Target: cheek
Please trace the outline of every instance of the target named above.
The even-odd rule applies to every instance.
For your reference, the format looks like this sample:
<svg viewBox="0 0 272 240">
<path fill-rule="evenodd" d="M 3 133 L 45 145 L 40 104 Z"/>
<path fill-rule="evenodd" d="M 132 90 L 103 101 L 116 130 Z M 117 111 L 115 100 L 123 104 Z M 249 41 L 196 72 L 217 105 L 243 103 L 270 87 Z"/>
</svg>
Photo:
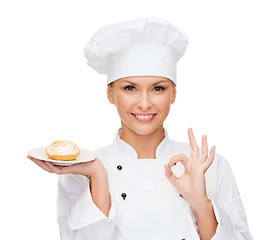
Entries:
<svg viewBox="0 0 272 240">
<path fill-rule="evenodd" d="M 129 97 L 127 96 L 122 94 L 118 94 L 117 96 L 116 94 L 115 103 L 116 107 L 119 113 L 120 112 L 125 112 L 129 110 L 134 104 L 133 96 L 132 98 L 131 96 Z"/>
<path fill-rule="evenodd" d="M 170 109 L 171 103 L 171 98 L 170 96 L 166 96 L 162 98 L 158 98 L 156 102 L 156 104 L 157 108 L 161 110 L 163 112 L 168 113 Z"/>
</svg>

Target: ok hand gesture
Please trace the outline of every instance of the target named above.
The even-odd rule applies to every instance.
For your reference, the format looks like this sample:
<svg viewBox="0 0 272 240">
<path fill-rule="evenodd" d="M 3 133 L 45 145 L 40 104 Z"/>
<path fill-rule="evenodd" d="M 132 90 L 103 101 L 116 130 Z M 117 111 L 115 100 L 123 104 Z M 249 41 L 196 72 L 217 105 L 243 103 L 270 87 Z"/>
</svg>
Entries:
<svg viewBox="0 0 272 240">
<path fill-rule="evenodd" d="M 191 148 L 191 160 L 183 154 L 175 155 L 177 156 L 172 157 L 168 164 L 169 165 L 165 165 L 165 174 L 166 176 L 179 192 L 189 203 L 194 210 L 204 202 L 207 202 L 208 198 L 206 192 L 205 178 L 204 175 L 207 170 L 213 162 L 215 153 L 215 145 L 211 148 L 209 156 L 208 155 L 207 136 L 205 135 L 202 136 L 202 151 L 199 155 L 199 149 L 192 130 L 190 127 L 188 130 L 189 139 Z M 184 165 L 185 170 L 184 174 L 180 177 L 176 177 L 172 172 L 171 168 L 176 162 L 180 162 Z"/>
</svg>

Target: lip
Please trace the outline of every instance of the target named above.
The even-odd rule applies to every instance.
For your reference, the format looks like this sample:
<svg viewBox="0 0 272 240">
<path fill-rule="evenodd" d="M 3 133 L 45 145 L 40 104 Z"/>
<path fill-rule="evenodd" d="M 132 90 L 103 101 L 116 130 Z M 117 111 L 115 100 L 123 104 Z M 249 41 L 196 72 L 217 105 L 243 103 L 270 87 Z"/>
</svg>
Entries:
<svg viewBox="0 0 272 240">
<path fill-rule="evenodd" d="M 149 122 L 153 120 L 156 115 L 156 113 L 154 114 L 150 113 L 152 114 L 148 114 L 136 113 L 131 113 L 133 117 L 137 120 L 141 122 Z M 137 115 L 144 115 L 142 116 L 154 115 L 152 117 L 148 118 L 140 119 L 135 116 Z"/>
</svg>

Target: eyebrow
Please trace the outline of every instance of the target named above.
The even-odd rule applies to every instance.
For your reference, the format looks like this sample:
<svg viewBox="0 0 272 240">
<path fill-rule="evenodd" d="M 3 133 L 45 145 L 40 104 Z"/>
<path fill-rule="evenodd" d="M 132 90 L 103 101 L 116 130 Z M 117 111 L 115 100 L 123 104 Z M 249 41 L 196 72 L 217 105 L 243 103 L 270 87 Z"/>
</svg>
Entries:
<svg viewBox="0 0 272 240">
<path fill-rule="evenodd" d="M 135 83 L 130 81 L 125 80 L 127 81 L 123 81 L 130 84 L 134 86 L 138 84 Z M 166 82 L 166 80 L 163 80 L 159 81 L 151 85 L 156 85 L 161 83 Z"/>
<path fill-rule="evenodd" d="M 154 85 L 155 85 L 166 82 L 166 80 L 162 80 L 160 81 L 153 84 Z"/>
</svg>

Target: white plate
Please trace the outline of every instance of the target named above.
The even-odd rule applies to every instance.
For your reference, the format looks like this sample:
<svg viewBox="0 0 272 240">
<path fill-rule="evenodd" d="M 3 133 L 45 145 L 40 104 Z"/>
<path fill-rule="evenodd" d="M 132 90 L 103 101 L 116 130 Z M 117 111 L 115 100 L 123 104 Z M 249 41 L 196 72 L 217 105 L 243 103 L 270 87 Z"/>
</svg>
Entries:
<svg viewBox="0 0 272 240">
<path fill-rule="evenodd" d="M 64 166 L 68 166 L 79 163 L 91 161 L 95 159 L 96 158 L 93 152 L 84 149 L 80 149 L 80 153 L 81 152 L 78 157 L 74 160 L 68 161 L 54 160 L 49 158 L 45 151 L 45 150 L 47 147 L 46 145 L 45 147 L 41 147 L 32 149 L 28 151 L 28 155 L 40 160 L 52 162 L 55 165 Z"/>
</svg>

